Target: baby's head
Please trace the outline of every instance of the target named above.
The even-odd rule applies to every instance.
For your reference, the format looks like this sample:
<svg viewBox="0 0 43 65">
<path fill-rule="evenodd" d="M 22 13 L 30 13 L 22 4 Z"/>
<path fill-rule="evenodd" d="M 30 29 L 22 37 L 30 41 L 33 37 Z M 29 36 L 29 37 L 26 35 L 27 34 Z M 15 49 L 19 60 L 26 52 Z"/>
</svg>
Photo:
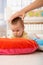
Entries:
<svg viewBox="0 0 43 65">
<path fill-rule="evenodd" d="M 23 20 L 19 17 L 14 18 L 11 22 L 11 29 L 15 37 L 21 37 L 23 35 L 24 29 L 24 25 Z"/>
</svg>

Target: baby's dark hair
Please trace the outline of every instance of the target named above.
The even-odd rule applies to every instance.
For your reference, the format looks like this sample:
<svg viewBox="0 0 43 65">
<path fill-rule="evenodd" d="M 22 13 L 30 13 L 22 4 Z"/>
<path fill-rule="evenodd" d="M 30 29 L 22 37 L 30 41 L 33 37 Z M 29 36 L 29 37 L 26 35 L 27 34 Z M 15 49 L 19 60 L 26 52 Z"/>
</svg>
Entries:
<svg viewBox="0 0 43 65">
<path fill-rule="evenodd" d="M 24 26 L 24 23 L 21 17 L 17 17 L 15 18 L 11 21 L 11 25 L 12 23 L 13 25 L 18 23 L 18 22 L 22 23 L 20 24 Z"/>
</svg>

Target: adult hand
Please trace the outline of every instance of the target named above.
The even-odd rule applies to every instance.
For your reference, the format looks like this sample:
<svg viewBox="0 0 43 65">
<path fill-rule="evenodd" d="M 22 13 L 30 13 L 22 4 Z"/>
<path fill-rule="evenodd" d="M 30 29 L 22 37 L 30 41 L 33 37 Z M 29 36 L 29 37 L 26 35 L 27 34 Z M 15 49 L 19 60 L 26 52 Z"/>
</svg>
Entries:
<svg viewBox="0 0 43 65">
<path fill-rule="evenodd" d="M 19 11 L 12 15 L 8 20 L 9 22 L 13 21 L 11 20 L 17 17 L 21 17 L 23 20 L 25 16 L 25 12 L 22 10 L 20 11 Z"/>
</svg>

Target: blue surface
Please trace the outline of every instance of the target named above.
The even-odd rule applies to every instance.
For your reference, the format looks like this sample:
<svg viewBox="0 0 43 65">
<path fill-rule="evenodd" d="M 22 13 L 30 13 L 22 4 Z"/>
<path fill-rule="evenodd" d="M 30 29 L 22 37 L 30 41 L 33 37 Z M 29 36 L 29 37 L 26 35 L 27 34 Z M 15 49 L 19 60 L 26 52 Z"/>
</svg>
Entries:
<svg viewBox="0 0 43 65">
<path fill-rule="evenodd" d="M 43 46 L 43 39 L 39 39 L 35 38 L 32 40 L 34 40 L 38 43 L 36 44 Z"/>
</svg>

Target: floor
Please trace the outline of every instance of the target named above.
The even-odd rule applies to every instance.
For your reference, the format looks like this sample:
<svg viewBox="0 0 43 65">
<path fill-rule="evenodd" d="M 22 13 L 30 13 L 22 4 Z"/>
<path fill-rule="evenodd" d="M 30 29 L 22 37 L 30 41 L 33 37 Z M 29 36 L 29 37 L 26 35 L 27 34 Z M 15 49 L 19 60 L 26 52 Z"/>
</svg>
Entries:
<svg viewBox="0 0 43 65">
<path fill-rule="evenodd" d="M 7 55 L 0 55 L 0 65 L 43 65 L 43 52 L 35 52 L 35 53 L 24 55 L 9 55 L 11 56 Z"/>
</svg>

